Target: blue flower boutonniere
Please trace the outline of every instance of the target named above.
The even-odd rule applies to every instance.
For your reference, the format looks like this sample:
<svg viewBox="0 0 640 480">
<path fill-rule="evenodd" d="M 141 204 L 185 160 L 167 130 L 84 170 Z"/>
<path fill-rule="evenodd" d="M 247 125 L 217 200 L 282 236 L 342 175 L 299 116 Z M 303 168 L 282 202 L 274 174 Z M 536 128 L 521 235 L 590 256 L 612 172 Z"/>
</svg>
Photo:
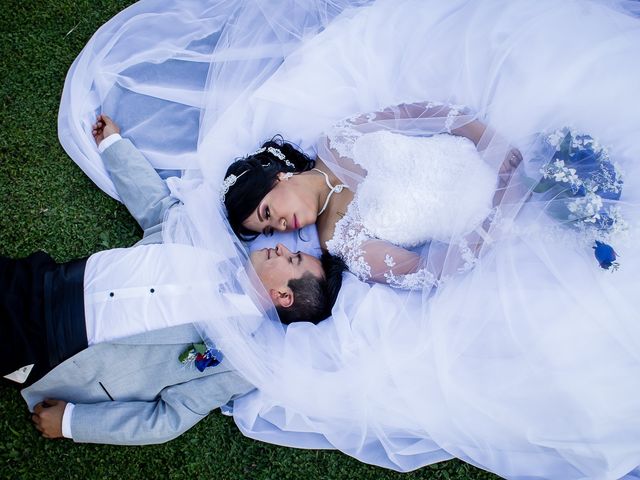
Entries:
<svg viewBox="0 0 640 480">
<path fill-rule="evenodd" d="M 191 345 L 179 356 L 178 360 L 185 365 L 188 364 L 193 363 L 200 372 L 203 372 L 206 368 L 216 366 L 224 359 L 223 354 L 218 350 L 212 347 L 208 349 L 204 342 L 199 343 L 195 343 Z"/>
</svg>

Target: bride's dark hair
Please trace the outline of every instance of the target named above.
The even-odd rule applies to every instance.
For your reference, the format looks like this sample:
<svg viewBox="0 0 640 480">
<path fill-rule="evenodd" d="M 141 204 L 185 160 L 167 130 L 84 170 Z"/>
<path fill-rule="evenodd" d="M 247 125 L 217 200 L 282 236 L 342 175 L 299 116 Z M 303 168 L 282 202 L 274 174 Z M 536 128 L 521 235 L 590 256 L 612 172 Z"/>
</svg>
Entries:
<svg viewBox="0 0 640 480">
<path fill-rule="evenodd" d="M 291 172 L 296 173 L 310 170 L 315 166 L 315 162 L 292 144 L 285 141 L 279 134 L 262 145 L 265 150 L 235 161 L 228 168 L 225 175 L 225 180 L 232 174 L 237 177 L 236 183 L 231 185 L 225 196 L 224 201 L 229 221 L 233 230 L 239 238 L 246 241 L 255 239 L 259 234 L 244 227 L 242 223 L 256 208 L 265 196 L 276 185 L 279 172 Z M 285 157 L 279 158 L 278 151 Z M 276 149 L 275 154 L 269 148 Z"/>
</svg>

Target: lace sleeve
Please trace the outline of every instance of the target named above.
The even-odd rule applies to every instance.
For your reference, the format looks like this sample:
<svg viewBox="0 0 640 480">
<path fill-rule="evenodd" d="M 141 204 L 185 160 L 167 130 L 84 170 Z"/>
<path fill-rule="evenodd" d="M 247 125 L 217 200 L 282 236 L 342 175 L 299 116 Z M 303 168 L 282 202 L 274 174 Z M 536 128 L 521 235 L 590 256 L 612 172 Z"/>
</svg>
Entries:
<svg viewBox="0 0 640 480">
<path fill-rule="evenodd" d="M 423 122 L 419 121 L 428 119 L 435 133 L 447 133 L 466 136 L 466 132 L 459 130 L 467 124 L 473 116 L 469 108 L 462 105 L 453 105 L 436 102 L 418 102 L 409 104 L 402 104 L 386 108 L 380 111 L 357 115 L 343 120 L 334 125 L 326 135 L 330 148 L 334 149 L 340 156 L 351 157 L 353 143 L 363 134 L 382 129 L 396 129 L 401 126 L 403 131 L 411 128 L 412 124 L 420 124 L 420 132 L 424 132 Z"/>
<path fill-rule="evenodd" d="M 357 140 L 364 134 L 382 130 L 417 136 L 424 136 L 445 133 L 467 137 L 479 147 L 486 128 L 484 124 L 478 121 L 470 109 L 464 106 L 432 102 L 417 102 L 388 107 L 380 111 L 357 115 L 338 122 L 321 137 L 318 143 L 318 155 L 346 185 L 354 189 L 366 174 L 366 170 L 354 160 L 353 148 Z"/>
<path fill-rule="evenodd" d="M 447 243 L 433 241 L 427 244 L 418 251 L 408 250 L 383 240 L 372 237 L 358 219 L 356 208 L 352 203 L 344 218 L 337 223 L 333 238 L 326 243 L 329 252 L 343 259 L 351 272 L 363 281 L 389 284 L 393 288 L 409 289 L 435 288 L 450 277 L 470 270 L 476 263 L 488 238 L 485 227 L 480 227 L 470 234 Z"/>
</svg>

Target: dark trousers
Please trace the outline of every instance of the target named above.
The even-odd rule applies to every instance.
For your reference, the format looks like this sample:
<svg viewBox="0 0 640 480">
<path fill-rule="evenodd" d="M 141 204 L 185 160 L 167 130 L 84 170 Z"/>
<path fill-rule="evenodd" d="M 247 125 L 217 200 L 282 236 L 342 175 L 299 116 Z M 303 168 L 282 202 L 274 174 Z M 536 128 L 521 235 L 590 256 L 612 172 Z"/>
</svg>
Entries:
<svg viewBox="0 0 640 480">
<path fill-rule="evenodd" d="M 33 369 L 23 387 L 42 377 L 59 363 L 70 357 L 87 346 L 86 329 L 84 314 L 84 295 L 83 286 L 85 259 L 59 264 L 44 252 L 37 252 L 24 259 L 10 259 L 0 255 L 0 375 L 3 376 L 25 365 L 34 364 Z"/>
</svg>

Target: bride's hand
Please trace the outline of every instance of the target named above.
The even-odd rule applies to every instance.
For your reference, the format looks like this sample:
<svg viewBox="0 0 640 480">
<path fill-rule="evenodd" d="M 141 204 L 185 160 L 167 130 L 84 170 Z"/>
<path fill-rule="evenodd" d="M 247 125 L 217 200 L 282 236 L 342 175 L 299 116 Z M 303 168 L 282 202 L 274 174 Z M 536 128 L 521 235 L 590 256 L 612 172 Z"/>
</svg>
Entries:
<svg viewBox="0 0 640 480">
<path fill-rule="evenodd" d="M 498 185 L 495 192 L 492 203 L 493 207 L 501 206 L 503 211 L 502 214 L 506 212 L 505 208 L 509 205 L 515 206 L 517 208 L 531 196 L 531 192 L 526 182 L 519 181 L 513 181 L 513 176 L 523 159 L 521 152 L 516 148 L 510 148 L 507 152 L 498 172 Z"/>
<path fill-rule="evenodd" d="M 503 162 L 500 167 L 499 173 L 504 174 L 511 175 L 516 169 L 523 159 L 521 152 L 516 148 L 511 148 L 506 154 Z"/>
<path fill-rule="evenodd" d="M 506 185 L 513 174 L 522 161 L 523 159 L 521 152 L 516 148 L 512 148 L 508 150 L 508 151 L 500 167 L 498 172 L 499 178 L 499 186 L 502 187 L 506 186 Z"/>
<path fill-rule="evenodd" d="M 120 129 L 114 121 L 111 118 L 104 114 L 100 114 L 97 118 L 95 123 L 92 128 L 92 134 L 97 145 L 101 145 L 100 144 L 103 140 L 109 136 L 116 133 L 120 134 Z"/>
</svg>

